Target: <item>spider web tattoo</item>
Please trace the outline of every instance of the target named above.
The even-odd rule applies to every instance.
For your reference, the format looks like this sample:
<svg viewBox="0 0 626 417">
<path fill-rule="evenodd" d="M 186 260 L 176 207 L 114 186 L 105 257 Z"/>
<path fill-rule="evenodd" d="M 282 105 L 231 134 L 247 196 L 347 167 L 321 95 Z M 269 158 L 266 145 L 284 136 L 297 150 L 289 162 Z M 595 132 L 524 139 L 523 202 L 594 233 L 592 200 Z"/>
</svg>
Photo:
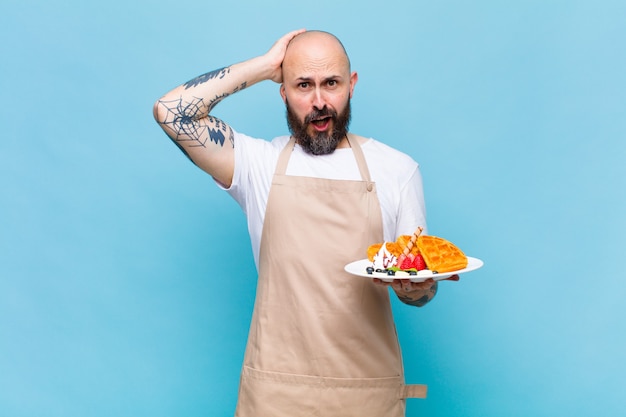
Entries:
<svg viewBox="0 0 626 417">
<path fill-rule="evenodd" d="M 209 116 L 206 118 L 210 125 L 215 125 L 215 129 L 209 126 L 196 120 L 197 115 L 201 113 L 206 106 L 203 99 L 195 97 L 191 101 L 187 102 L 181 98 L 176 100 L 168 101 L 160 101 L 159 104 L 167 110 L 166 117 L 161 123 L 175 134 L 171 137 L 174 142 L 192 142 L 187 145 L 193 147 L 206 147 L 207 140 L 224 147 L 228 127 L 224 122 L 219 119 Z M 232 143 L 232 131 L 229 135 Z"/>
</svg>

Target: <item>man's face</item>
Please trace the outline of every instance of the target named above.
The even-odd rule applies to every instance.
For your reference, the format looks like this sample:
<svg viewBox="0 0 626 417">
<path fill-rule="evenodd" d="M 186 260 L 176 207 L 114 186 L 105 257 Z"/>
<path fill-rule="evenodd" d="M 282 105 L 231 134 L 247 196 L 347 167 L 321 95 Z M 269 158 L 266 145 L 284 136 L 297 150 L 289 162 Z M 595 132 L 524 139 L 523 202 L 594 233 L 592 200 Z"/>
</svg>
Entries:
<svg viewBox="0 0 626 417">
<path fill-rule="evenodd" d="M 325 106 L 320 110 L 315 109 L 305 117 L 302 122 L 286 100 L 287 116 L 287 120 L 290 132 L 296 140 L 307 153 L 318 155 L 323 155 L 333 153 L 343 138 L 347 136 L 351 115 L 350 101 L 348 100 L 343 112 L 339 114 Z M 313 125 L 312 134 L 309 133 L 309 126 Z M 324 127 L 327 125 L 333 128 L 328 128 L 318 129 Z"/>
<path fill-rule="evenodd" d="M 350 73 L 349 62 L 341 45 L 335 40 L 324 35 L 312 35 L 294 39 L 288 49 L 283 64 L 283 82 L 280 91 L 287 108 L 287 120 L 291 132 L 297 141 L 306 151 L 317 155 L 331 153 L 337 146 L 345 146 L 345 140 L 350 119 L 350 99 L 357 80 L 356 72 Z"/>
</svg>

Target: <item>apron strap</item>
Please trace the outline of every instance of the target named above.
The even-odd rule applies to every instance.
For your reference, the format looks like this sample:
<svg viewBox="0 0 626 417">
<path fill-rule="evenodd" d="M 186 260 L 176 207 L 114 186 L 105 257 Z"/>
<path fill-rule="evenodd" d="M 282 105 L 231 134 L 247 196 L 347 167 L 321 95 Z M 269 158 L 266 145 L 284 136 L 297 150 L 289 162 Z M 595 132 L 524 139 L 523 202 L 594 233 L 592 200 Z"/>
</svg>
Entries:
<svg viewBox="0 0 626 417">
<path fill-rule="evenodd" d="M 293 151 L 295 144 L 295 140 L 293 136 L 292 136 L 281 152 L 279 156 L 275 170 L 275 174 L 279 175 L 283 175 L 285 174 L 291 152 Z"/>
<path fill-rule="evenodd" d="M 347 137 L 349 143 L 352 149 L 355 156 L 356 161 L 359 168 L 362 180 L 368 182 L 366 183 L 371 183 L 371 179 L 369 170 L 361 147 L 356 138 L 351 138 L 351 134 L 348 134 Z"/>
<path fill-rule="evenodd" d="M 400 398 L 422 398 L 420 399 L 426 398 L 427 394 L 427 385 L 417 384 L 412 384 L 408 385 L 403 385 L 401 389 Z"/>
</svg>

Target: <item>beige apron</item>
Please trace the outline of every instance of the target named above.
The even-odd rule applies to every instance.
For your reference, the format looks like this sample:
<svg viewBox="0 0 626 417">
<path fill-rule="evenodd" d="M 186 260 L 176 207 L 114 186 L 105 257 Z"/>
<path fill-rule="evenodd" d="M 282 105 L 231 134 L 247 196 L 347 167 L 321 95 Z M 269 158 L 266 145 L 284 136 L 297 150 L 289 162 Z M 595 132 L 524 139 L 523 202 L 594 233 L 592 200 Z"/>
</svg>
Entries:
<svg viewBox="0 0 626 417">
<path fill-rule="evenodd" d="M 347 274 L 342 267 L 349 262 L 363 258 L 369 244 L 383 240 L 382 217 L 377 195 L 358 141 L 348 138 L 361 173 L 362 181 L 333 180 L 285 175 L 287 164 L 294 146 L 293 138 L 280 154 L 268 200 L 261 241 L 257 295 L 241 377 L 236 417 L 282 417 L 313 416 L 336 417 L 393 417 L 405 415 L 405 397 L 425 397 L 426 386 L 405 386 L 400 352 L 387 287 L 374 285 L 371 280 Z"/>
</svg>

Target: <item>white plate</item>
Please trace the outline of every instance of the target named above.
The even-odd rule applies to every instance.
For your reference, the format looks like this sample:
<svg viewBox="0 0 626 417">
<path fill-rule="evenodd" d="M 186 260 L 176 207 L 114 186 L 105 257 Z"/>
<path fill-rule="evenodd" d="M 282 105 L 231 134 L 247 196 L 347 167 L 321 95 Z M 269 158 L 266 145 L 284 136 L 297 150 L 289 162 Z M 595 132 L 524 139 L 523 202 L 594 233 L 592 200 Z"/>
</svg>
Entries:
<svg viewBox="0 0 626 417">
<path fill-rule="evenodd" d="M 446 279 L 454 275 L 466 273 L 480 268 L 484 264 L 482 260 L 468 256 L 468 263 L 467 267 L 459 270 L 442 273 L 422 273 L 418 276 L 409 274 L 408 272 L 398 271 L 395 275 L 391 276 L 386 273 L 380 272 L 367 273 L 366 267 L 372 266 L 372 262 L 367 258 L 349 263 L 344 267 L 345 271 L 351 274 L 367 278 L 378 278 L 386 282 L 390 282 L 397 279 L 408 279 L 412 282 L 422 282 L 431 279 L 437 281 Z"/>
</svg>

